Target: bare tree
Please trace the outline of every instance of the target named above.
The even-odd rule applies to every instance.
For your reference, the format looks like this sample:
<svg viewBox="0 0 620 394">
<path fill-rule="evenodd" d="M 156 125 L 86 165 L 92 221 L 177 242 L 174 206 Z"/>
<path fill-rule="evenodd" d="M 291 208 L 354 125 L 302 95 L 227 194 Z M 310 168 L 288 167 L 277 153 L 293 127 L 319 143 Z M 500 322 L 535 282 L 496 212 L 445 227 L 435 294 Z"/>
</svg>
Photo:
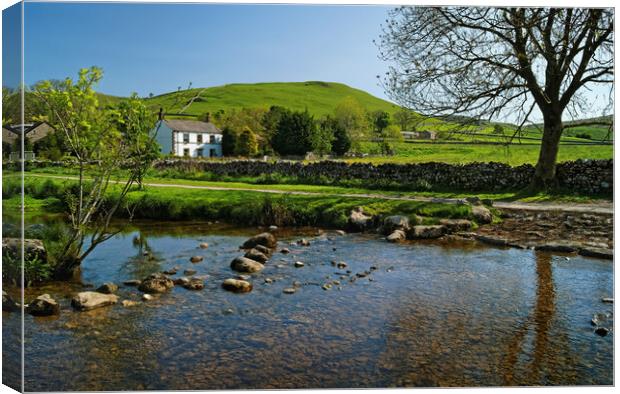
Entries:
<svg viewBox="0 0 620 394">
<path fill-rule="evenodd" d="M 543 119 L 543 134 L 540 152 L 532 185 L 537 188 L 553 187 L 559 142 L 563 131 L 563 117 L 565 113 L 573 115 L 591 105 L 582 93 L 594 85 L 601 84 L 613 92 L 613 9 L 601 9 L 434 7 L 400 7 L 390 12 L 379 45 L 382 58 L 393 63 L 383 81 L 387 93 L 400 104 L 429 116 L 449 116 L 460 115 L 487 120 L 510 117 L 516 119 L 518 131 L 538 114 Z"/>
</svg>

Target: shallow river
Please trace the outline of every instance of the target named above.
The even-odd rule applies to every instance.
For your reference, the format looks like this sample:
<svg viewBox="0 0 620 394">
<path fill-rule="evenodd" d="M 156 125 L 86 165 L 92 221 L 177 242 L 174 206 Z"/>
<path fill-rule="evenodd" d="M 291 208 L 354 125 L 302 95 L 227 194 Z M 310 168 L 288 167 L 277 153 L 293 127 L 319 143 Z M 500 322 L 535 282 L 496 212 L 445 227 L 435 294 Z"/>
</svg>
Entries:
<svg viewBox="0 0 620 394">
<path fill-rule="evenodd" d="M 119 283 L 176 266 L 194 269 L 201 275 L 209 275 L 204 291 L 191 291 L 178 287 L 152 301 L 128 308 L 119 304 L 87 312 L 73 312 L 69 304 L 71 295 L 83 288 L 79 285 L 55 284 L 28 290 L 28 298 L 47 292 L 62 303 L 61 316 L 49 318 L 25 317 L 26 391 L 173 389 L 375 387 L 414 386 L 471 386 L 613 384 L 613 331 L 604 338 L 596 335 L 590 321 L 594 313 L 611 313 L 614 305 L 601 303 L 601 297 L 613 297 L 613 267 L 610 261 L 552 255 L 533 251 L 435 243 L 389 244 L 376 235 L 346 235 L 281 232 L 279 246 L 291 248 L 292 254 L 275 253 L 262 272 L 252 275 L 253 292 L 235 295 L 220 288 L 223 279 L 236 276 L 228 264 L 240 253 L 238 246 L 258 229 L 239 230 L 223 226 L 194 223 L 141 223 L 136 232 L 119 235 L 98 247 L 83 264 L 82 281 L 95 286 L 108 281 Z M 18 366 L 6 364 L 20 349 L 13 339 L 20 329 L 20 314 L 3 312 L 5 382 L 17 378 Z M 121 285 L 120 298 L 140 300 L 138 289 Z M 288 245 L 303 235 L 312 243 L 307 247 Z M 296 281 L 303 283 L 294 295 L 282 293 Z M 204 255 L 204 261 L 193 265 L 188 258 L 194 255 Z M 150 249 L 156 259 L 151 261 L 141 255 L 144 248 Z M 331 260 L 347 262 L 347 269 L 332 267 Z M 368 276 L 351 281 L 357 272 L 369 271 L 374 268 Z M 320 286 L 335 280 L 340 282 L 327 291 Z M 136 235 L 147 241 L 145 246 L 133 242 Z M 199 242 L 209 242 L 209 249 L 198 249 Z M 295 268 L 294 261 L 304 261 L 305 267 Z"/>
</svg>

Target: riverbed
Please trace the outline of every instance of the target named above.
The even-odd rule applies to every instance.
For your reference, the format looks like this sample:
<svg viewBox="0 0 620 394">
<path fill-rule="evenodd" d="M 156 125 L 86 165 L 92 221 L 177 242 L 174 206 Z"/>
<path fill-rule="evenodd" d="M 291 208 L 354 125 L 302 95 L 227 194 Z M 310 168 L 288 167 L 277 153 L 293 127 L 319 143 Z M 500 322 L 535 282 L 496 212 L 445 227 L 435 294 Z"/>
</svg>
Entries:
<svg viewBox="0 0 620 394">
<path fill-rule="evenodd" d="M 475 243 L 410 242 L 394 245 L 375 234 L 338 234 L 328 230 L 319 235 L 316 229 L 278 230 L 279 246 L 291 249 L 289 254 L 274 253 L 262 272 L 251 275 L 252 291 L 242 295 L 222 290 L 222 280 L 238 276 L 229 267 L 232 258 L 242 255 L 238 247 L 249 237 L 266 229 L 187 222 L 183 223 L 139 222 L 133 231 L 121 233 L 100 246 L 82 264 L 82 283 L 55 283 L 27 290 L 27 299 L 47 292 L 61 303 L 61 316 L 41 318 L 25 315 L 25 391 L 176 390 L 299 388 L 359 388 L 421 386 L 466 387 L 528 385 L 613 385 L 613 329 L 605 338 L 595 334 L 590 321 L 594 313 L 613 313 L 613 304 L 601 303 L 601 297 L 613 297 L 613 262 L 527 250 L 485 247 Z M 120 285 L 119 298 L 139 301 L 141 294 L 135 287 L 123 286 L 121 282 L 176 267 L 180 267 L 177 277 L 186 269 L 196 269 L 196 275 L 208 275 L 203 291 L 190 291 L 178 286 L 173 291 L 132 307 L 116 305 L 85 312 L 74 312 L 69 305 L 72 294 L 109 281 Z M 4 362 L 19 351 L 19 344 L 12 340 L 21 329 L 21 315 L 3 312 Z M 290 244 L 303 237 L 310 241 L 310 247 Z M 204 261 L 193 265 L 190 256 L 203 255 Z M 296 287 L 295 294 L 285 294 L 282 289 Z M 332 262 L 346 262 L 347 268 L 337 268 Z M 199 249 L 201 241 L 209 243 L 208 249 Z M 302 268 L 295 267 L 296 260 L 305 263 Z M 606 325 L 613 328 L 612 315 Z"/>
</svg>

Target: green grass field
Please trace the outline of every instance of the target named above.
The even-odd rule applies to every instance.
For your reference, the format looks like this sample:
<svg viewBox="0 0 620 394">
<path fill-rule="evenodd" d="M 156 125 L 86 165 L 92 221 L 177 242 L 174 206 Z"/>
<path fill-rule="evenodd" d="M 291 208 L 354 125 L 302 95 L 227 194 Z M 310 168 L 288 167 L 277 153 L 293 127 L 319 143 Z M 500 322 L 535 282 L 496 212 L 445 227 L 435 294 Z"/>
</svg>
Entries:
<svg viewBox="0 0 620 394">
<path fill-rule="evenodd" d="M 515 166 L 527 163 L 536 164 L 541 146 L 535 145 L 521 145 L 515 144 L 508 147 L 497 145 L 460 144 L 410 143 L 394 143 L 395 156 L 374 156 L 346 159 L 351 162 L 356 161 L 378 163 L 405 163 L 440 162 L 456 164 L 461 164 L 473 162 L 500 162 Z M 558 157 L 558 162 L 582 159 L 613 159 L 613 145 L 602 146 L 572 145 L 560 145 Z M 361 151 L 369 154 L 376 153 L 378 149 L 378 144 L 370 142 L 363 142 Z"/>
</svg>

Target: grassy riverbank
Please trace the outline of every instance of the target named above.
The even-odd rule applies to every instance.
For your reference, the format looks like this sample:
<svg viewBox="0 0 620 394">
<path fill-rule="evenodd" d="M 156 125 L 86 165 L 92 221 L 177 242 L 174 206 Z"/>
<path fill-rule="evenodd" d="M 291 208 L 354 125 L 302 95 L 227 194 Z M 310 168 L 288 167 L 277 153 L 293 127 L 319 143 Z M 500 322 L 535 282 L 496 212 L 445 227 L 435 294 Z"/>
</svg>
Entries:
<svg viewBox="0 0 620 394">
<path fill-rule="evenodd" d="M 148 187 L 144 190 L 133 190 L 128 194 L 125 204 L 118 212 L 120 217 L 127 217 L 131 215 L 136 218 L 167 220 L 222 220 L 236 224 L 251 225 L 267 225 L 318 226 L 344 228 L 351 210 L 361 206 L 365 212 L 371 215 L 383 215 L 398 214 L 411 216 L 416 215 L 427 217 L 430 222 L 435 218 L 471 218 L 471 210 L 470 206 L 427 202 L 388 200 L 379 198 L 335 196 L 327 194 L 309 195 L 277 194 L 243 190 L 210 190 L 167 187 Z M 67 191 L 75 184 L 74 180 L 47 179 L 38 177 L 25 176 L 26 210 L 39 209 L 43 211 L 52 208 L 56 211 L 64 199 Z M 19 180 L 6 178 L 3 185 L 3 201 L 11 205 L 20 204 L 15 198 L 19 192 Z M 109 201 L 114 198 L 118 190 L 117 185 L 112 185 L 108 194 Z"/>
</svg>

